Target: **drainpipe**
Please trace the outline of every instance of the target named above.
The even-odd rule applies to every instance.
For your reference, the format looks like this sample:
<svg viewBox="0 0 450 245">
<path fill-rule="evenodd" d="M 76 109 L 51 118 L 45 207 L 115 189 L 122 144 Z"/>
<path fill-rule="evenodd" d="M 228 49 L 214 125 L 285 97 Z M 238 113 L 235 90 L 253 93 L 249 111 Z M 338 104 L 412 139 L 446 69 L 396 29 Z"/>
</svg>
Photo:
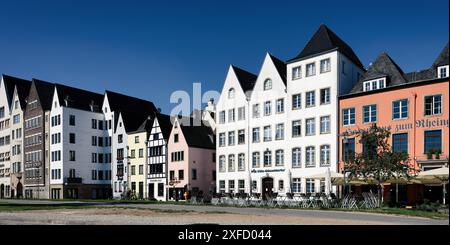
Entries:
<svg viewBox="0 0 450 245">
<path fill-rule="evenodd" d="M 145 158 L 144 175 L 144 183 L 143 190 L 144 188 L 143 199 L 148 198 L 147 193 L 148 195 L 147 177 L 148 179 L 148 166 L 149 150 L 148 145 L 149 141 L 148 138 L 150 137 L 150 133 L 147 137 L 146 135 L 145 145 L 146 151 Z"/>
<path fill-rule="evenodd" d="M 418 166 L 417 162 L 416 153 L 416 111 L 417 97 L 417 93 L 413 93 L 414 101 L 414 105 L 413 128 L 413 154 L 414 164 Z"/>
<path fill-rule="evenodd" d="M 250 136 L 251 138 L 250 129 L 250 99 L 248 98 L 246 98 L 247 102 L 247 135 L 248 133 L 247 142 L 247 152 L 248 150 L 247 157 L 248 166 L 247 170 L 249 179 L 249 193 L 251 196 L 252 192 L 252 188 L 251 169 L 251 165 L 250 160 L 251 162 L 250 145 Z"/>
</svg>

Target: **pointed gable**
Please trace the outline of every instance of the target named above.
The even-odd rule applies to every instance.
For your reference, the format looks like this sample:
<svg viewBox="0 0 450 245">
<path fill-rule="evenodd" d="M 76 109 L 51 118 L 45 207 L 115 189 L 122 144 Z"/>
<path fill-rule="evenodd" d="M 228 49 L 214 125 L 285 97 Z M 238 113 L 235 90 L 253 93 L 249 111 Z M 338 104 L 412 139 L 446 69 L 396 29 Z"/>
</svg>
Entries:
<svg viewBox="0 0 450 245">
<path fill-rule="evenodd" d="M 283 81 L 283 82 L 286 86 L 287 77 L 286 76 L 287 71 L 286 64 L 284 61 L 282 61 L 269 53 L 270 54 L 268 54 L 276 68 L 278 72 L 278 73 Z"/>
<path fill-rule="evenodd" d="M 249 72 L 237 67 L 233 65 L 231 67 L 233 70 L 241 86 L 241 87 L 245 94 L 246 93 L 249 91 L 252 91 L 254 86 L 257 79 L 257 76 Z"/>
<path fill-rule="evenodd" d="M 137 130 L 148 116 L 153 114 L 158 111 L 152 102 L 129 96 L 106 90 L 106 93 L 111 111 L 115 112 L 114 120 L 115 118 L 115 129 L 117 125 L 118 114 L 121 114 L 124 124 L 126 132 L 132 132 Z"/>
<path fill-rule="evenodd" d="M 361 78 L 351 91 L 351 93 L 359 92 L 363 91 L 363 86 L 364 82 L 375 79 L 379 78 L 386 77 L 386 87 L 398 85 L 403 84 L 408 82 L 404 73 L 400 67 L 395 63 L 389 55 L 383 52 L 376 59 L 368 68 Z"/>
<path fill-rule="evenodd" d="M 18 98 L 19 96 L 20 105 L 22 109 L 25 107 L 26 103 L 25 101 L 28 95 L 31 85 L 31 81 L 19 78 L 6 75 L 2 74 L 2 78 L 4 82 L 6 92 L 8 101 L 8 103 L 12 103 L 13 96 L 15 88 L 16 90 L 17 88 Z"/>
<path fill-rule="evenodd" d="M 41 106 L 44 111 L 51 110 L 54 90 L 55 84 L 33 78 L 32 81 L 35 87 Z"/>
<path fill-rule="evenodd" d="M 173 127 L 171 117 L 167 115 L 159 113 L 157 113 L 156 116 L 156 120 L 158 120 L 158 122 L 161 132 L 163 135 L 164 139 L 168 140 L 168 139 L 170 136 L 172 128 Z"/>
<path fill-rule="evenodd" d="M 356 65 L 364 70 L 364 67 L 359 59 L 350 46 L 346 43 L 340 38 L 324 24 L 322 24 L 309 41 L 301 52 L 295 58 L 289 61 L 296 61 L 307 58 L 330 51 L 337 50 L 343 54 L 348 58 Z"/>
</svg>

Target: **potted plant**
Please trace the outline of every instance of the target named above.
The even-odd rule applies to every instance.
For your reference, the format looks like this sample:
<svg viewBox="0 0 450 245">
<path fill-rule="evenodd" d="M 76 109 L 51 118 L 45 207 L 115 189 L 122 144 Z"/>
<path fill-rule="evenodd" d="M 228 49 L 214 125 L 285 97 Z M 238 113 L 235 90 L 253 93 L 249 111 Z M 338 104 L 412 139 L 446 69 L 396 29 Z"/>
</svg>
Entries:
<svg viewBox="0 0 450 245">
<path fill-rule="evenodd" d="M 427 152 L 427 158 L 428 160 L 432 159 L 432 158 L 434 151 L 435 150 L 431 149 Z"/>
<path fill-rule="evenodd" d="M 435 153 L 435 159 L 438 159 L 436 160 L 440 159 L 441 150 L 437 150 Z"/>
</svg>

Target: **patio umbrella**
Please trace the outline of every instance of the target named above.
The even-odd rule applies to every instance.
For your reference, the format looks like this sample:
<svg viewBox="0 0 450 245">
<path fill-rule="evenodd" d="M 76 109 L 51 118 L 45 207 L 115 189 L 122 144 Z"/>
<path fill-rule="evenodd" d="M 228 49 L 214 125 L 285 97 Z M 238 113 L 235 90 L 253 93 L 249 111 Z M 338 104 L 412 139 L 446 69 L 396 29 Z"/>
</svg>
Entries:
<svg viewBox="0 0 450 245">
<path fill-rule="evenodd" d="M 310 178 L 315 179 L 325 179 L 326 183 L 331 183 L 330 184 L 330 190 L 332 184 L 339 185 L 343 185 L 344 181 L 344 175 L 340 173 L 335 173 L 337 172 L 331 171 L 328 167 L 327 170 L 324 172 L 316 174 L 310 177 Z M 327 181 L 328 179 L 328 182 Z"/>
<path fill-rule="evenodd" d="M 418 180 L 424 184 L 428 183 L 432 184 L 432 181 L 436 183 L 440 181 L 440 182 L 443 186 L 443 204 L 445 205 L 446 184 L 448 183 L 449 179 L 449 169 L 447 165 L 443 167 L 427 171 L 420 172 L 415 179 Z"/>
</svg>

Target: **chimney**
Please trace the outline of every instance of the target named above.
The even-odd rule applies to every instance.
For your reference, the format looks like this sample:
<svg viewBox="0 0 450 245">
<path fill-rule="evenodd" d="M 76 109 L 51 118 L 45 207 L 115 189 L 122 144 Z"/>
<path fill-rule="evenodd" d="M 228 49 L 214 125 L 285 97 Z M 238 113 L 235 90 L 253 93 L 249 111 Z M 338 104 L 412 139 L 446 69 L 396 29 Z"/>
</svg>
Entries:
<svg viewBox="0 0 450 245">
<path fill-rule="evenodd" d="M 69 101 L 69 97 L 67 94 L 64 100 L 66 108 L 67 106 L 68 108 Z"/>
</svg>

